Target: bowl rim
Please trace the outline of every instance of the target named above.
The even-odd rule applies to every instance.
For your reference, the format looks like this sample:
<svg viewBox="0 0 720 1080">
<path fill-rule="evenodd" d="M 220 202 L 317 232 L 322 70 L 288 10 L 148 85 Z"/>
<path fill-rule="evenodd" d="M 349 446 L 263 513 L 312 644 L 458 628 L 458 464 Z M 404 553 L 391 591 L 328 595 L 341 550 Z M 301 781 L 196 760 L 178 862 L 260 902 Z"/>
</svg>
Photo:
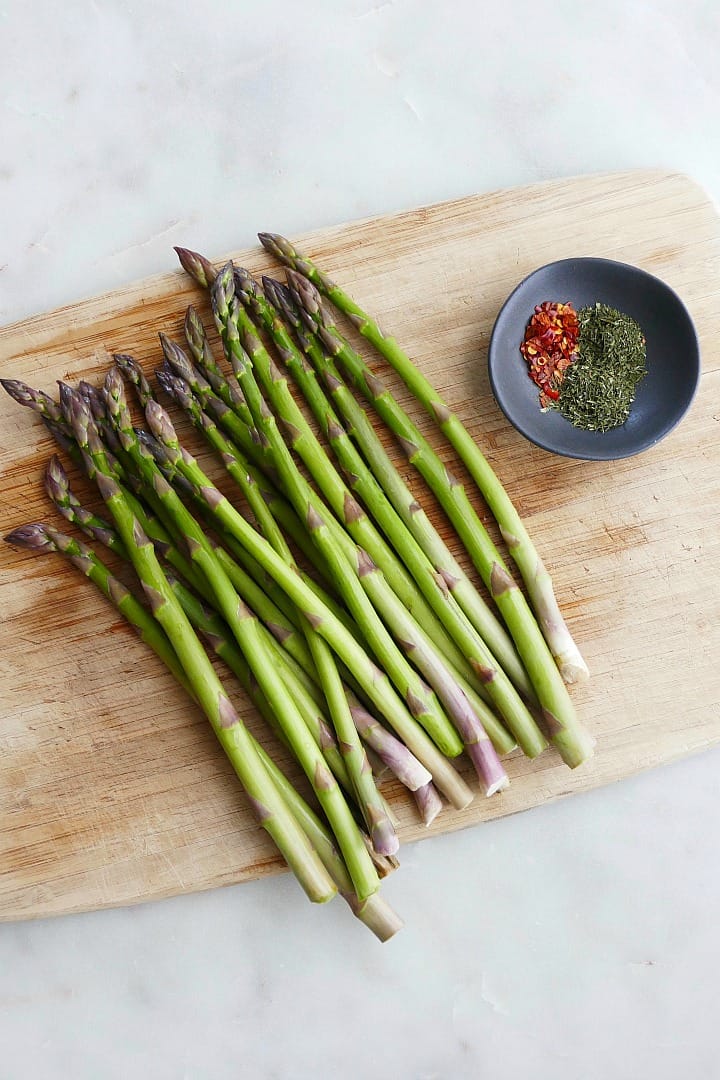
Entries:
<svg viewBox="0 0 720 1080">
<path fill-rule="evenodd" d="M 496 315 L 488 343 L 487 362 L 489 381 L 493 396 L 502 413 L 515 429 L 529 441 L 548 453 L 578 460 L 599 461 L 621 460 L 641 453 L 653 447 L 673 431 L 690 409 L 696 397 L 702 372 L 702 361 L 699 337 L 694 321 L 685 303 L 677 292 L 661 278 L 634 264 L 599 256 L 578 256 L 559 259 L 541 265 L 524 276 L 507 296 Z M 556 266 L 583 264 L 601 264 L 618 268 L 647 279 L 667 291 L 678 306 L 690 330 L 694 347 L 693 356 L 692 384 L 689 399 L 684 409 L 656 435 L 639 441 L 626 451 L 598 452 L 593 453 L 559 449 L 550 442 L 530 432 L 523 423 L 511 416 L 499 393 L 495 378 L 492 360 L 494 343 L 502 315 L 517 293 L 534 277 L 544 271 Z"/>
</svg>

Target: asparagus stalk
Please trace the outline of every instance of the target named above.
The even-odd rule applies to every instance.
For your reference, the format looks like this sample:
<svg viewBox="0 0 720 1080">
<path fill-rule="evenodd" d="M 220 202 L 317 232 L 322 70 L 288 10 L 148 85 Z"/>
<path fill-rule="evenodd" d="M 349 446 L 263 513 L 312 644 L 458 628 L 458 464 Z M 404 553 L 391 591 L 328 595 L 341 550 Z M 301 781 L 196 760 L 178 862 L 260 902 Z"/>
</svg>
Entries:
<svg viewBox="0 0 720 1080">
<path fill-rule="evenodd" d="M 181 347 L 164 335 L 159 335 L 166 363 L 172 369 L 173 373 L 185 382 L 203 410 L 212 416 L 233 441 L 252 462 L 272 477 L 273 466 L 262 439 L 254 425 L 251 416 L 249 423 L 242 417 L 222 398 L 216 394 L 210 383 L 198 370 Z M 228 397 L 233 397 L 228 389 Z"/>
<path fill-rule="evenodd" d="M 286 329 L 245 271 L 235 269 L 235 280 L 240 282 L 243 297 L 254 309 L 270 332 L 288 368 L 293 374 L 321 428 L 327 436 L 353 492 L 358 494 L 389 537 L 438 617 L 442 620 L 460 649 L 449 660 L 475 690 L 483 688 L 527 753 L 534 757 L 547 745 L 536 724 L 504 671 L 451 595 L 444 580 L 435 574 L 434 568 L 423 550 L 398 516 L 340 424 L 314 374 L 295 347 Z M 514 744 L 484 705 L 480 704 L 481 720 L 500 752 L 509 752 Z M 479 704 L 472 702 L 477 713 Z"/>
<path fill-rule="evenodd" d="M 376 786 L 367 757 L 354 724 L 334 657 L 328 645 L 316 632 L 307 620 L 303 618 L 303 629 L 328 706 L 344 762 L 355 796 L 368 828 L 375 850 L 382 855 L 394 855 L 399 847 L 395 831 L 386 811 L 384 801 Z M 263 498 L 249 475 L 240 471 L 236 478 L 241 486 L 261 532 L 277 553 L 299 574 L 298 568 L 283 535 Z M 151 428 L 161 437 L 165 432 L 164 422 L 165 412 L 152 400 L 146 407 L 146 415 Z"/>
<path fill-rule="evenodd" d="M 322 902 L 332 898 L 336 889 L 314 850 L 290 813 L 258 756 L 249 733 L 231 703 L 206 654 L 168 584 L 150 541 L 134 516 L 120 486 L 109 471 L 99 471 L 96 478 L 101 495 L 112 515 L 151 605 L 152 613 L 168 636 L 197 698 L 246 791 L 259 822 L 271 836 L 312 900 Z M 96 434 L 91 414 L 77 396 L 73 401 L 73 424 L 77 441 L 83 451 L 89 454 Z"/>
<path fill-rule="evenodd" d="M 570 767 L 578 766 L 592 755 L 594 742 L 579 722 L 559 671 L 528 605 L 471 504 L 461 484 L 447 470 L 414 423 L 399 405 L 390 392 L 337 330 L 331 317 L 326 325 L 327 310 L 322 304 L 320 295 L 311 283 L 299 274 L 289 271 L 293 296 L 306 313 L 309 321 L 318 328 L 324 344 L 343 366 L 356 387 L 370 402 L 398 439 L 410 462 L 414 464 L 436 494 L 483 579 L 505 620 L 536 693 L 549 737 Z"/>
<path fill-rule="evenodd" d="M 513 504 L 488 461 L 456 415 L 392 337 L 384 335 L 377 323 L 341 288 L 279 234 L 262 233 L 259 238 L 264 247 L 299 275 L 303 275 L 349 317 L 360 332 L 395 369 L 413 394 L 437 423 L 466 466 L 495 517 L 511 555 L 525 582 L 544 636 L 563 676 L 570 684 L 588 678 L 588 669 L 564 621 L 554 594 L 551 579 Z"/>
<path fill-rule="evenodd" d="M 282 678 L 286 683 L 310 732 L 323 753 L 329 766 L 346 791 L 352 791 L 349 778 L 336 742 L 303 678 L 302 669 L 292 666 L 289 654 L 284 654 L 268 630 L 262 630 L 266 643 L 273 653 Z M 76 524 L 115 553 L 127 559 L 128 555 L 118 534 L 107 521 L 83 507 L 73 494 L 60 460 L 53 456 L 48 464 L 45 474 L 45 488 L 50 497 L 66 519 Z M 166 577 L 192 624 L 236 676 L 244 683 L 247 665 L 240 651 L 232 641 L 229 629 L 213 609 L 205 605 L 179 581 L 166 572 Z M 187 579 L 192 580 L 195 570 L 177 553 Z M 167 559 L 174 550 L 170 544 L 162 545 L 162 556 Z M 283 637 L 280 627 L 275 626 L 275 634 Z M 157 551 L 159 545 L 153 541 Z"/>
<path fill-rule="evenodd" d="M 386 675 L 368 657 L 348 629 L 237 511 L 199 468 L 198 464 L 184 448 L 182 454 L 183 465 L 191 465 L 198 478 L 196 489 L 205 499 L 219 525 L 235 536 L 283 589 L 327 641 L 356 679 L 363 690 L 408 747 L 429 770 L 439 788 L 457 808 L 463 808 L 473 799 L 470 790 L 445 758 L 439 753 L 394 692 Z M 159 486 L 159 479 L 149 471 L 148 481 Z M 152 463 L 143 460 L 142 468 L 150 469 Z M 164 498 L 170 498 L 170 494 L 163 489 Z"/>
<path fill-rule="evenodd" d="M 191 560 L 198 564 L 212 588 L 227 622 L 316 794 L 336 836 L 360 900 L 377 890 L 377 875 L 362 842 L 358 829 L 336 781 L 325 762 L 284 683 L 277 678 L 272 654 L 266 646 L 256 617 L 239 598 L 219 563 L 205 534 L 138 442 L 129 418 L 121 376 L 117 368 L 112 368 L 106 377 L 105 390 L 108 409 L 124 448 L 186 537 Z M 73 418 L 76 437 L 81 446 L 90 442 L 89 435 L 96 435 L 90 419 L 76 404 Z"/>
<path fill-rule="evenodd" d="M 432 779 L 430 773 L 411 753 L 404 744 L 390 732 L 369 712 L 355 699 L 351 698 L 351 713 L 355 726 L 367 744 L 403 785 L 413 792 L 430 784 Z"/>
<path fill-rule="evenodd" d="M 286 490 L 299 513 L 306 512 L 310 530 L 330 565 L 334 565 L 346 600 L 356 620 L 367 629 L 369 641 L 378 657 L 383 656 L 386 668 L 398 687 L 404 689 L 407 684 L 407 666 L 398 668 L 396 654 L 389 636 L 377 614 L 381 610 L 402 647 L 435 689 L 448 713 L 454 720 L 486 793 L 491 794 L 507 785 L 508 779 L 495 751 L 464 692 L 424 634 L 389 587 L 365 551 L 354 548 L 351 541 L 341 533 L 339 546 L 322 505 L 296 467 L 252 376 L 249 360 L 234 336 L 236 305 L 226 325 L 227 343 L 246 399 L 260 430 L 266 434 Z M 349 498 L 345 500 L 345 517 L 355 521 L 361 514 L 360 507 Z M 436 742 L 444 735 L 433 720 L 433 728 L 428 728 Z M 221 272 L 213 287 L 213 296 L 223 285 L 226 272 Z M 354 570 L 359 580 L 347 572 L 348 566 Z M 426 688 L 419 686 L 429 702 Z"/>
<path fill-rule="evenodd" d="M 227 342 L 233 364 L 244 394 L 258 426 L 267 437 L 286 492 L 299 515 L 305 516 L 312 536 L 330 567 L 352 615 L 362 629 L 368 643 L 401 693 L 411 695 L 416 704 L 414 713 L 444 753 L 455 755 L 461 752 L 462 746 L 434 696 L 401 654 L 366 593 L 370 582 L 362 578 L 376 569 L 361 549 L 356 549 L 340 528 L 330 529 L 331 516 L 297 468 L 254 379 L 248 355 L 239 343 L 234 316 L 237 303 L 226 323 Z M 345 502 L 344 511 L 347 518 L 354 521 L 362 515 L 356 503 L 348 498 Z M 415 647 L 416 636 L 405 627 L 406 639 Z M 216 279 L 213 291 L 222 286 L 225 274 Z"/>
<path fill-rule="evenodd" d="M 303 323 L 288 288 L 271 279 L 263 278 L 266 294 L 283 318 L 292 328 L 302 348 L 317 374 L 323 381 L 347 427 L 394 508 L 427 556 L 440 580 L 450 592 L 520 692 L 529 700 L 533 700 L 534 692 L 510 636 L 480 595 L 393 464 L 366 413 L 342 379 L 331 357 L 326 354 L 317 336 Z"/>
<path fill-rule="evenodd" d="M 196 697 L 169 639 L 158 622 L 109 571 L 91 548 L 45 525 L 29 525 L 16 530 L 5 538 L 8 543 L 38 551 L 56 551 L 64 555 L 101 590 L 166 665 L 171 673 L 196 702 Z M 330 833 L 262 747 L 250 736 L 255 751 L 290 812 L 305 834 L 335 884 L 355 915 L 371 929 L 381 941 L 386 941 L 402 927 L 402 922 L 377 892 L 363 902 L 359 901 L 344 863 L 337 852 Z M 237 674 L 258 708 L 267 716 L 270 710 L 251 677 L 247 664 L 240 657 Z"/>
<path fill-rule="evenodd" d="M 442 808 L 442 804 L 439 796 L 433 784 L 431 783 L 419 788 L 413 792 L 416 804 L 422 820 L 426 827 L 430 826 Z"/>
<path fill-rule="evenodd" d="M 65 419 L 61 408 L 50 396 L 43 391 L 37 390 L 29 386 L 21 380 L 13 379 L 0 379 L 0 383 L 9 395 L 19 404 L 30 408 L 42 417 L 51 421 L 58 425 L 65 435 L 72 438 L 72 432 Z"/>
<path fill-rule="evenodd" d="M 354 504 L 349 489 L 331 462 L 294 399 L 286 378 L 273 363 L 257 335 L 254 325 L 242 307 L 234 301 L 234 267 L 229 262 L 216 277 L 211 294 L 216 322 L 232 361 L 237 352 L 228 341 L 228 334 L 239 335 L 243 345 L 251 357 L 255 376 L 280 417 L 295 452 L 302 460 L 335 515 L 359 545 L 366 551 L 381 570 L 391 588 L 418 623 L 445 656 L 458 657 L 457 648 L 448 633 L 395 553 L 377 530 L 368 516 L 348 514 L 348 506 Z"/>
<path fill-rule="evenodd" d="M 252 415 L 246 403 L 239 385 L 232 375 L 228 375 L 221 369 L 214 356 L 203 324 L 195 308 L 191 305 L 187 308 L 184 326 L 185 336 L 196 365 L 200 372 L 208 382 L 217 396 L 252 430 L 253 426 Z"/>
</svg>

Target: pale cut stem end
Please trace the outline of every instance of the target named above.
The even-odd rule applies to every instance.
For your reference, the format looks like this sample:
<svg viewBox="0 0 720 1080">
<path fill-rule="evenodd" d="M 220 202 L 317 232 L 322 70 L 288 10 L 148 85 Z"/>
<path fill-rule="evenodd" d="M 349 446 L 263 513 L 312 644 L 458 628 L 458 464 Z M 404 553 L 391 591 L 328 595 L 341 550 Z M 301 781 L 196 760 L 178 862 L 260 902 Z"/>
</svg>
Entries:
<svg viewBox="0 0 720 1080">
<path fill-rule="evenodd" d="M 589 669 L 578 649 L 573 642 L 573 648 L 571 652 L 566 651 L 563 655 L 555 655 L 555 660 L 562 677 L 566 684 L 571 685 L 581 684 L 589 680 L 590 676 Z"/>
<path fill-rule="evenodd" d="M 424 826 L 429 827 L 441 811 L 443 806 L 442 801 L 433 783 L 431 782 L 414 791 L 413 795 Z"/>
<path fill-rule="evenodd" d="M 361 921 L 373 932 L 380 942 L 384 943 L 391 939 L 404 925 L 402 920 L 387 902 L 381 897 L 379 893 L 375 893 L 358 906 L 357 898 L 352 895 L 345 897 L 354 914 Z"/>
<path fill-rule="evenodd" d="M 489 739 L 483 739 L 477 742 L 466 745 L 466 750 L 472 762 L 484 793 L 488 797 L 509 786 L 509 778 Z"/>
</svg>

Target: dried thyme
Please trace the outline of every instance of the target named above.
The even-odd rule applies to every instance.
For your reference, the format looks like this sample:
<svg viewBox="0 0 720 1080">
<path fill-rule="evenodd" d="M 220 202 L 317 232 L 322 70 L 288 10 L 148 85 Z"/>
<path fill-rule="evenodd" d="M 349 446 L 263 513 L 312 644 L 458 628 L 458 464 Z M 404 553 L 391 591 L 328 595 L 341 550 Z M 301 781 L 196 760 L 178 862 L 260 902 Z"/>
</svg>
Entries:
<svg viewBox="0 0 720 1080">
<path fill-rule="evenodd" d="M 623 424 L 627 420 L 638 384 L 646 373 L 646 352 L 644 335 L 637 323 L 627 315 L 607 305 L 597 303 L 579 310 L 579 337 L 576 357 L 565 373 L 556 407 L 575 426 L 586 430 L 605 432 Z"/>
</svg>

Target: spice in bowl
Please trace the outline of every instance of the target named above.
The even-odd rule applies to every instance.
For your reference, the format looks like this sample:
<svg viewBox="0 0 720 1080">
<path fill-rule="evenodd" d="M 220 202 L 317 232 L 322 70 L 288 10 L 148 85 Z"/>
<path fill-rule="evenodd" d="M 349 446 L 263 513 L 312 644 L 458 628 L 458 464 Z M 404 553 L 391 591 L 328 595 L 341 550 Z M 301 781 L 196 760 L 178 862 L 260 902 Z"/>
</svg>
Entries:
<svg viewBox="0 0 720 1080">
<path fill-rule="evenodd" d="M 539 401 L 543 409 L 551 407 L 558 402 L 564 374 L 575 358 L 579 331 L 579 325 L 577 313 L 571 304 L 546 301 L 536 307 L 526 329 L 524 339 L 520 350 L 528 365 L 530 376 L 540 389 Z"/>
<path fill-rule="evenodd" d="M 576 427 L 591 431 L 605 432 L 622 425 L 628 418 L 638 384 L 646 373 L 646 344 L 642 330 L 630 316 L 600 302 L 576 311 L 570 303 L 545 302 L 537 306 L 528 324 L 520 350 L 528 365 L 530 376 L 540 388 L 539 402 L 543 410 L 556 409 Z"/>
</svg>

